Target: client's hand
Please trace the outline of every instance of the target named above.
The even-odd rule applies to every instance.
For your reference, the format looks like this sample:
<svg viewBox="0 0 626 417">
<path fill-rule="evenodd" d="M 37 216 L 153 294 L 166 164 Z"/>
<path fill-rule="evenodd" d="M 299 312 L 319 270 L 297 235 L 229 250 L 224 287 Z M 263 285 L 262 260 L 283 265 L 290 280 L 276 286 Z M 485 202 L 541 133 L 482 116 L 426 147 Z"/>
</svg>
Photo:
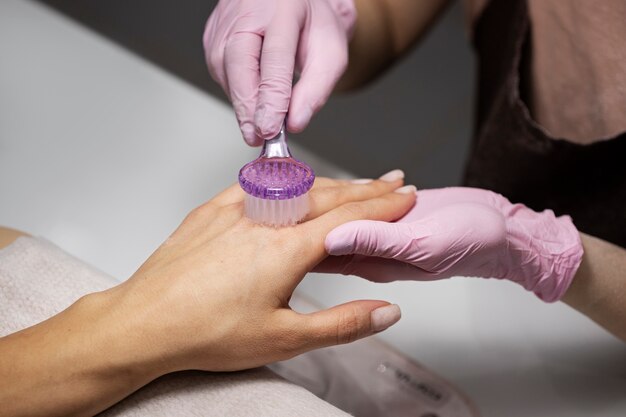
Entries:
<svg viewBox="0 0 626 417">
<path fill-rule="evenodd" d="M 244 195 L 239 186 L 233 186 L 191 213 L 174 233 L 141 267 L 129 281 L 106 294 L 109 303 L 143 332 L 142 339 L 151 341 L 149 348 L 164 358 L 168 371 L 194 368 L 215 371 L 245 369 L 288 358 L 314 348 L 348 342 L 383 330 L 399 319 L 399 308 L 382 301 L 356 301 L 314 314 L 298 314 L 287 306 L 292 292 L 307 272 L 325 257 L 324 238 L 334 227 L 351 220 L 366 219 L 389 221 L 400 217 L 414 204 L 414 187 L 391 192 L 401 185 L 401 181 L 387 182 L 379 180 L 366 185 L 318 178 L 316 186 L 311 192 L 312 210 L 306 222 L 297 226 L 275 229 L 254 224 L 242 215 L 242 203 Z"/>
<path fill-rule="evenodd" d="M 337 256 L 327 259 L 317 267 L 318 271 L 359 275 L 376 282 L 387 282 L 395 280 L 434 280 L 456 276 L 470 276 L 507 279 L 516 282 L 546 301 L 557 301 L 567 289 L 581 261 L 583 252 L 579 233 L 568 216 L 555 217 L 551 209 L 538 213 L 520 204 L 513 204 L 501 195 L 486 190 L 458 187 L 418 191 L 416 204 L 410 212 L 396 223 L 363 220 L 345 224 L 335 229 L 327 236 L 326 245 L 329 254 Z"/>
<path fill-rule="evenodd" d="M 395 171 L 374 182 L 348 182 L 319 178 L 311 192 L 312 210 L 306 222 L 297 226 L 276 229 L 255 225 L 242 216 L 244 194 L 238 186 L 233 186 L 192 212 L 171 236 L 128 281 L 114 288 L 84 297 L 59 314 L 37 325 L 0 339 L 0 408 L 8 415 L 32 415 L 59 416 L 96 414 L 157 377 L 169 372 L 190 369 L 217 371 L 244 369 L 291 357 L 309 349 L 351 341 L 384 330 L 400 318 L 399 308 L 384 301 L 356 301 L 312 314 L 299 314 L 289 309 L 288 304 L 292 292 L 307 272 L 326 257 L 323 240 L 331 229 L 348 221 L 363 219 L 391 221 L 404 215 L 415 202 L 415 186 L 402 187 L 402 174 Z"/>
</svg>

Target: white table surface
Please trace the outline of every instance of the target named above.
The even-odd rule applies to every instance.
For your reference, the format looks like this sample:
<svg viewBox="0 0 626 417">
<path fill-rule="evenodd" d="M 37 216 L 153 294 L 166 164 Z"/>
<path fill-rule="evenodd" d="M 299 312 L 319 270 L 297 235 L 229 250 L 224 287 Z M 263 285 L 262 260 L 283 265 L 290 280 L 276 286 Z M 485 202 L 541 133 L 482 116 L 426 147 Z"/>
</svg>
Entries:
<svg viewBox="0 0 626 417">
<path fill-rule="evenodd" d="M 129 276 L 191 209 L 236 180 L 237 169 L 258 154 L 242 143 L 231 110 L 220 102 L 49 9 L 26 0 L 4 0 L 0 2 L 0 223 L 45 237 L 71 253 L 121 280 Z M 401 304 L 404 319 L 381 336 L 409 355 L 453 381 L 477 403 L 484 416 L 531 417 L 626 416 L 626 346 L 563 304 L 545 305 L 511 283 L 461 278 L 435 283 L 397 283 L 380 286 L 351 277 L 310 275 L 299 288 L 325 306 L 357 298 L 380 298 Z M 343 176 L 347 175 L 295 146 L 293 151 L 324 175 Z"/>
</svg>

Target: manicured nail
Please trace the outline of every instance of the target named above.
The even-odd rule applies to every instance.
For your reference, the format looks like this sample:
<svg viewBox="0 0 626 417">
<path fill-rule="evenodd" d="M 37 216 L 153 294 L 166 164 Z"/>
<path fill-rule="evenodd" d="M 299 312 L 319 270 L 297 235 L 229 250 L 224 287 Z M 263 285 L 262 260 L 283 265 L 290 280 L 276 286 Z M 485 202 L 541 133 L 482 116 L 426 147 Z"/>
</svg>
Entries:
<svg viewBox="0 0 626 417">
<path fill-rule="evenodd" d="M 400 169 L 396 169 L 389 172 L 381 176 L 379 179 L 386 182 L 393 182 L 404 178 L 405 176 L 404 172 Z"/>
<path fill-rule="evenodd" d="M 404 186 L 395 190 L 396 193 L 403 194 L 414 194 L 417 190 L 417 188 L 413 185 L 407 185 L 405 186 Z"/>
<path fill-rule="evenodd" d="M 380 332 L 388 328 L 400 320 L 401 316 L 401 311 L 398 305 L 393 304 L 378 308 L 371 312 L 371 324 L 373 332 Z"/>
<path fill-rule="evenodd" d="M 363 179 L 356 179 L 349 181 L 353 184 L 368 184 L 374 182 L 372 181 L 374 180 L 365 178 Z"/>
</svg>

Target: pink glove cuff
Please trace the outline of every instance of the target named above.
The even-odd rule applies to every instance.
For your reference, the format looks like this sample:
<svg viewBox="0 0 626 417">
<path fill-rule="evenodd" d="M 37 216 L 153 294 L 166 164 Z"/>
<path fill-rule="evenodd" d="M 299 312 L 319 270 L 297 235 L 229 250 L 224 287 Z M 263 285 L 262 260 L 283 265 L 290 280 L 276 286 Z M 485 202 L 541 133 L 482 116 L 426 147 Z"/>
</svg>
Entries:
<svg viewBox="0 0 626 417">
<path fill-rule="evenodd" d="M 551 210 L 546 210 L 541 213 L 536 213 L 522 205 L 518 204 L 512 206 L 507 219 L 509 250 L 512 262 L 508 265 L 517 265 L 513 270 L 509 270 L 506 277 L 520 284 L 528 290 L 533 292 L 542 300 L 546 302 L 554 302 L 560 300 L 569 287 L 580 265 L 584 251 L 579 233 L 569 216 L 561 216 L 557 218 Z"/>
<path fill-rule="evenodd" d="M 351 39 L 354 32 L 355 25 L 357 18 L 357 13 L 355 5 L 353 0 L 328 0 L 330 5 L 336 13 L 337 16 L 344 27 L 349 39 Z"/>
</svg>

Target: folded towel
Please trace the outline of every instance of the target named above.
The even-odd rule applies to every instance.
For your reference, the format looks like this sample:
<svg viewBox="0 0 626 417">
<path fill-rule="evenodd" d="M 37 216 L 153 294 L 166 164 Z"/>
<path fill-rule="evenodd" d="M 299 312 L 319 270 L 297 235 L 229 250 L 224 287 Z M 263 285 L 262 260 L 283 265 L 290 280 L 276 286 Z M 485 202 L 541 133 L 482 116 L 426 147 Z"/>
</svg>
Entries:
<svg viewBox="0 0 626 417">
<path fill-rule="evenodd" d="M 312 416 L 347 417 L 348 415 L 304 389 L 283 379 L 265 367 L 253 370 L 231 373 L 183 372 L 167 375 L 154 381 L 101 414 L 105 416 L 139 417 L 144 416 L 192 416 L 275 417 L 280 416 L 299 417 Z M 44 239 L 22 237 L 0 251 L 0 337 L 38 323 L 63 310 L 83 295 L 111 287 L 117 283 L 113 278 L 85 264 Z"/>
</svg>

